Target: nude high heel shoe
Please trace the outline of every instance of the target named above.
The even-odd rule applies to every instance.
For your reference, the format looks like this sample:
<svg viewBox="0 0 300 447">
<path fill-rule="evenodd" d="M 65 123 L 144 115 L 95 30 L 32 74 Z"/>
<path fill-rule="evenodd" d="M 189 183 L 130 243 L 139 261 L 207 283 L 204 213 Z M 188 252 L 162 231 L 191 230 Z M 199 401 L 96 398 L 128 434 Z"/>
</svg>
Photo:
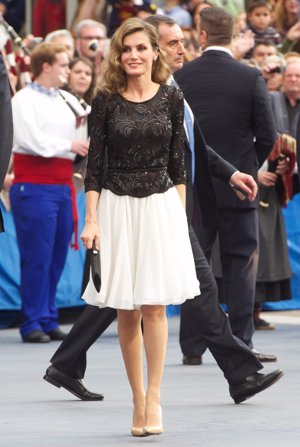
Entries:
<svg viewBox="0 0 300 447">
<path fill-rule="evenodd" d="M 163 430 L 162 419 L 162 410 L 160 405 L 156 405 L 157 419 L 161 420 L 160 421 L 160 423 L 156 425 L 148 425 L 144 426 L 144 431 L 145 435 L 143 436 L 155 435 L 159 435 L 163 433 L 164 429 Z"/>
<path fill-rule="evenodd" d="M 136 409 L 136 412 L 138 407 L 135 407 L 133 416 L 133 420 L 132 424 L 131 431 L 132 436 L 138 437 L 142 437 L 145 436 L 145 433 L 143 425 L 145 423 L 144 412 L 144 406 L 139 408 L 140 411 L 136 413 L 135 412 Z"/>
<path fill-rule="evenodd" d="M 132 426 L 131 428 L 131 432 L 132 436 L 138 437 L 142 437 L 146 436 L 145 431 L 143 427 L 136 427 Z"/>
</svg>

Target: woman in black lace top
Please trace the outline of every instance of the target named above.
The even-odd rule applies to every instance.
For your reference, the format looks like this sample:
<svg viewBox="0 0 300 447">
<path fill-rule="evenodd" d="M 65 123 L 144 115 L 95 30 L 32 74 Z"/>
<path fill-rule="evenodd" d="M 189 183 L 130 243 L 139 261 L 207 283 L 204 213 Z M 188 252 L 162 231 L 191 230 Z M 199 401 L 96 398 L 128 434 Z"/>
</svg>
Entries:
<svg viewBox="0 0 300 447">
<path fill-rule="evenodd" d="M 112 307 L 118 309 L 118 329 L 120 343 L 129 381 L 132 389 L 134 406 L 132 428 L 132 435 L 139 436 L 163 433 L 160 400 L 160 387 L 163 371 L 167 337 L 166 304 L 179 304 L 199 294 L 199 288 L 188 233 L 185 211 L 185 180 L 183 138 L 183 96 L 178 88 L 165 85 L 169 72 L 158 46 L 158 37 L 154 27 L 136 18 L 126 20 L 113 36 L 102 88 L 95 97 L 92 106 L 92 127 L 86 179 L 86 223 L 81 237 L 86 248 L 91 248 L 93 240 L 101 249 L 101 289 L 98 294 L 91 281 L 83 297 L 88 303 L 101 307 Z M 142 353 L 143 340 L 146 354 L 148 378 L 147 389 L 145 394 L 143 380 Z M 143 318 L 144 334 L 140 331 Z"/>
</svg>

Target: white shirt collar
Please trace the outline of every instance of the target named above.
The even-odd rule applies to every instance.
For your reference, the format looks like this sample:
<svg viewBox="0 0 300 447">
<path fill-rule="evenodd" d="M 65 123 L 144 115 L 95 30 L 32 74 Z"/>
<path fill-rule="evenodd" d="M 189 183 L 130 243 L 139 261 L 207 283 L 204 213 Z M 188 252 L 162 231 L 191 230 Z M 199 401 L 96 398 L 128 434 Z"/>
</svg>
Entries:
<svg viewBox="0 0 300 447">
<path fill-rule="evenodd" d="M 171 85 L 173 81 L 175 81 L 172 73 L 167 80 L 166 83 L 167 85 Z"/>
<path fill-rule="evenodd" d="M 215 46 L 210 46 L 203 51 L 206 52 L 211 50 L 222 51 L 228 54 L 232 57 L 233 57 L 233 55 L 230 49 L 222 46 L 214 45 Z"/>
<path fill-rule="evenodd" d="M 48 88 L 36 82 L 33 82 L 27 85 L 34 90 L 46 95 L 54 97 L 59 95 L 58 90 L 58 89 L 51 87 L 52 88 Z"/>
</svg>

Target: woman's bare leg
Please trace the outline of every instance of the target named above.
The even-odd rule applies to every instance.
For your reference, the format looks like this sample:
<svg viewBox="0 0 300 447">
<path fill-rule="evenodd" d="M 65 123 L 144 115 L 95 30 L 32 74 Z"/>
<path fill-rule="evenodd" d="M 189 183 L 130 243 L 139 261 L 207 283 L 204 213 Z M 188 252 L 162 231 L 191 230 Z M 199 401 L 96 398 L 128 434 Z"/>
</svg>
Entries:
<svg viewBox="0 0 300 447">
<path fill-rule="evenodd" d="M 146 397 L 145 424 L 146 427 L 162 427 L 162 420 L 160 402 L 160 390 L 164 367 L 166 350 L 168 335 L 168 324 L 166 314 L 166 307 L 157 305 L 146 305 L 141 307 L 143 321 L 144 335 L 144 345 L 146 354 L 147 362 L 148 383 Z"/>
<path fill-rule="evenodd" d="M 133 394 L 133 400 L 134 408 L 132 426 L 134 428 L 141 429 L 141 433 L 145 423 L 145 394 L 143 376 L 142 348 L 143 342 L 141 327 L 141 312 L 138 310 L 118 310 L 118 328 L 119 340 L 127 374 Z"/>
</svg>

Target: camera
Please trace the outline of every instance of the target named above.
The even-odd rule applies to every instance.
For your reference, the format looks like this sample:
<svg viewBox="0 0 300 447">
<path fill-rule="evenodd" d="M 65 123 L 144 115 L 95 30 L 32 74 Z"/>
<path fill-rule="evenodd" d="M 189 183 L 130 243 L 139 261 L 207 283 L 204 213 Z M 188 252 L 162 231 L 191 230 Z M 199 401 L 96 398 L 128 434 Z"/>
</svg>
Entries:
<svg viewBox="0 0 300 447">
<path fill-rule="evenodd" d="M 274 73 L 278 73 L 278 74 L 282 73 L 282 70 L 280 66 L 278 66 L 274 68 L 269 71 L 270 74 Z"/>
<path fill-rule="evenodd" d="M 268 162 L 268 171 L 271 172 L 275 172 L 277 168 L 278 162 L 286 159 L 286 156 L 284 154 L 280 154 L 276 159 Z"/>
<path fill-rule="evenodd" d="M 97 40 L 95 39 L 94 39 L 90 41 L 88 47 L 91 50 L 96 52 L 98 50 L 99 46 L 99 44 Z"/>
</svg>

